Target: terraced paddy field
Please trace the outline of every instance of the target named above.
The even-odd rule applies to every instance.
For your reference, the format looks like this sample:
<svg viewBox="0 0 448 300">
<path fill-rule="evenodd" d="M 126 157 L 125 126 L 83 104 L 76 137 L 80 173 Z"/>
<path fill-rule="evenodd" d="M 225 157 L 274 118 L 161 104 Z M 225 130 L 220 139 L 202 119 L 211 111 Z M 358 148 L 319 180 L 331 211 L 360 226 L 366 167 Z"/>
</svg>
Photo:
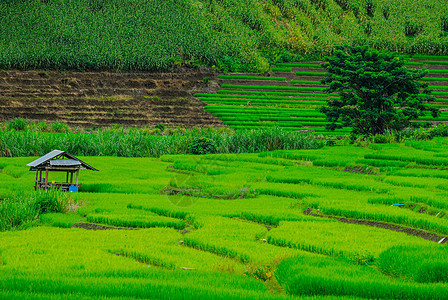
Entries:
<svg viewBox="0 0 448 300">
<path fill-rule="evenodd" d="M 42 213 L 27 224 L 17 224 L 20 230 L 7 227 L 15 220 L 0 218 L 0 249 L 0 298 L 15 299 L 258 299 L 445 299 L 448 292 L 447 236 L 448 232 L 447 170 L 448 164 L 448 138 L 437 138 L 431 141 L 410 141 L 400 144 L 371 144 L 367 147 L 344 146 L 326 147 L 314 150 L 283 150 L 250 154 L 168 155 L 156 158 L 80 157 L 101 172 L 82 171 L 80 193 L 69 193 L 70 213 Z M 26 166 L 34 157 L 0 158 L 0 215 L 12 207 L 20 207 L 31 196 L 34 177 Z"/>
<path fill-rule="evenodd" d="M 327 122 L 324 114 L 317 110 L 330 99 L 338 97 L 337 93 L 329 95 L 325 92 L 326 86 L 319 83 L 326 71 L 320 67 L 320 62 L 278 63 L 269 74 L 216 74 L 210 71 L 188 71 L 177 73 L 132 73 L 29 71 L 0 71 L 0 120 L 6 121 L 15 118 L 24 118 L 37 122 L 41 121 L 62 122 L 71 126 L 88 127 L 102 127 L 117 124 L 129 126 L 151 126 L 162 124 L 172 127 L 215 126 L 228 126 L 235 129 L 247 129 L 277 126 L 290 130 L 312 131 L 318 134 L 343 135 L 350 133 L 350 129 L 345 128 L 330 132 L 325 129 Z M 429 68 L 429 74 L 424 79 L 429 85 L 437 101 L 431 104 L 440 109 L 441 113 L 437 119 L 428 114 L 414 122 L 429 126 L 448 122 L 448 57 L 415 56 L 409 59 L 408 68 Z"/>
<path fill-rule="evenodd" d="M 217 93 L 198 93 L 194 95 L 207 104 L 205 110 L 220 118 L 224 124 L 237 129 L 276 126 L 292 130 L 298 130 L 313 131 L 317 133 L 343 135 L 349 133 L 350 129 L 341 129 L 334 132 L 328 132 L 325 128 L 326 120 L 324 114 L 317 111 L 319 107 L 323 106 L 329 99 L 338 97 L 338 95 L 325 93 L 326 85 L 320 84 L 320 80 L 325 76 L 325 70 L 320 66 L 320 62 L 305 62 L 301 63 L 282 63 L 272 67 L 272 72 L 265 74 L 231 74 L 218 76 L 220 88 Z M 429 114 L 416 121 L 425 125 L 444 123 L 448 121 L 448 57 L 422 56 L 409 57 L 408 68 L 428 68 L 429 74 L 422 79 L 428 83 L 431 90 L 437 101 L 430 104 L 440 109 L 441 113 L 438 118 L 433 118 Z"/>
<path fill-rule="evenodd" d="M 162 124 L 172 127 L 215 126 L 219 127 L 223 125 L 219 119 L 204 110 L 204 103 L 198 101 L 191 96 L 196 92 L 209 90 L 209 85 L 203 79 L 214 75 L 208 72 L 154 73 L 129 73 L 83 72 L 34 71 L 15 71 L 0 71 L 0 120 L 6 121 L 15 118 L 21 118 L 36 122 L 44 121 L 49 122 L 59 122 L 78 127 L 106 127 L 115 124 L 130 126 L 151 126 Z"/>
</svg>

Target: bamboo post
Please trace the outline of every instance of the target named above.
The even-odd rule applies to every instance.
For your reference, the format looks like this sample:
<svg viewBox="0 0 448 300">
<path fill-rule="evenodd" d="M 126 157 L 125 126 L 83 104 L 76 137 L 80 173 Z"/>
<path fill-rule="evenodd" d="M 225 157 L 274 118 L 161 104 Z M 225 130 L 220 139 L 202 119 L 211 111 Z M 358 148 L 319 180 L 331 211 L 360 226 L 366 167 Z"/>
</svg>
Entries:
<svg viewBox="0 0 448 300">
<path fill-rule="evenodd" d="M 78 182 L 79 168 L 76 172 L 76 186 L 78 186 Z"/>
<path fill-rule="evenodd" d="M 73 182 L 73 171 L 70 172 L 71 174 L 70 184 L 74 183 Z"/>
<path fill-rule="evenodd" d="M 69 171 L 67 171 L 66 179 L 66 183 L 70 183 L 68 182 L 69 178 Z"/>
</svg>

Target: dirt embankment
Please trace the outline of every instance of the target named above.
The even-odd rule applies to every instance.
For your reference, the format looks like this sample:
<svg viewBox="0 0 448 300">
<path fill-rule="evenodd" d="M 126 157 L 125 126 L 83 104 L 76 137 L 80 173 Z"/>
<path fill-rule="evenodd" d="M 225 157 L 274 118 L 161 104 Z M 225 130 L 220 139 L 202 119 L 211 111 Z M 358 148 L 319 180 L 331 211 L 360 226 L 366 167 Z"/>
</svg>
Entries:
<svg viewBox="0 0 448 300">
<path fill-rule="evenodd" d="M 210 72 L 150 73 L 73 72 L 43 71 L 0 71 L 0 120 L 7 120 L 18 117 L 36 121 L 62 122 L 70 125 L 86 127 L 93 126 L 108 126 L 112 124 L 135 126 L 163 124 L 173 126 L 181 126 L 186 127 L 211 125 L 216 126 L 222 126 L 222 122 L 203 109 L 205 104 L 196 100 L 193 96 L 195 92 L 216 92 L 217 86 L 216 81 L 208 80 L 217 76 Z"/>
<path fill-rule="evenodd" d="M 448 243 L 447 237 L 426 231 L 418 229 L 403 226 L 396 224 L 370 220 L 364 220 L 333 216 L 322 215 L 314 213 L 312 208 L 308 208 L 308 209 L 302 212 L 306 215 L 309 215 L 317 217 L 334 219 L 340 222 L 352 224 L 363 225 L 385 229 L 398 232 L 402 232 L 406 234 L 418 237 L 435 242 L 442 244 Z"/>
</svg>

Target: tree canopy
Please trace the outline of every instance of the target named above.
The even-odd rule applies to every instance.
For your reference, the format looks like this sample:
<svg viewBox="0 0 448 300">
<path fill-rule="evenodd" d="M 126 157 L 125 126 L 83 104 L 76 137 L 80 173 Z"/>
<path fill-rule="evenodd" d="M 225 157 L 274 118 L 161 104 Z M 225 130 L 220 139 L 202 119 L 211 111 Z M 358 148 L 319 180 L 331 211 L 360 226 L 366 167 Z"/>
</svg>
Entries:
<svg viewBox="0 0 448 300">
<path fill-rule="evenodd" d="M 321 82 L 329 85 L 327 92 L 332 93 L 338 93 L 340 97 L 329 101 L 327 106 L 322 107 L 320 111 L 326 114 L 327 120 L 331 122 L 326 128 L 331 130 L 344 127 L 352 127 L 355 134 L 375 135 L 384 133 L 387 129 L 400 130 L 409 126 L 411 121 L 423 115 L 425 111 L 430 111 L 433 117 L 438 116 L 438 110 L 427 104 L 435 99 L 427 88 L 427 84 L 419 82 L 428 72 L 423 69 L 411 69 L 406 67 L 404 58 L 392 53 L 383 52 L 363 46 L 337 46 L 333 56 L 327 57 L 327 61 L 323 65 L 328 71 L 327 75 Z"/>
</svg>

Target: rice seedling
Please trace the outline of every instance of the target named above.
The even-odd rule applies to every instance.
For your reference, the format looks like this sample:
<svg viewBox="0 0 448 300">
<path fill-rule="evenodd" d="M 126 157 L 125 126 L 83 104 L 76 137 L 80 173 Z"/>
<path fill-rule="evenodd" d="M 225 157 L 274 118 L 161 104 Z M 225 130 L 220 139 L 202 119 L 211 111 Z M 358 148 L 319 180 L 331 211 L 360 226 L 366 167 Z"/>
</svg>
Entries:
<svg viewBox="0 0 448 300">
<path fill-rule="evenodd" d="M 222 88 L 233 89 L 244 89 L 255 90 L 259 89 L 266 90 L 285 90 L 306 91 L 324 91 L 325 89 L 326 88 L 314 87 L 304 87 L 284 86 L 265 86 L 245 85 L 238 85 L 226 84 L 222 84 L 221 86 Z"/>
<path fill-rule="evenodd" d="M 249 95 L 229 94 L 231 95 L 225 94 L 205 94 L 199 93 L 194 95 L 200 99 L 200 100 L 209 98 L 221 98 L 225 99 L 229 98 L 234 99 L 245 99 L 268 100 L 310 100 L 315 99 L 318 101 L 325 101 L 321 94 L 316 95 L 310 94 L 298 95 L 294 93 L 288 96 L 267 96 Z"/>
<path fill-rule="evenodd" d="M 438 77 L 424 77 L 420 80 L 425 81 L 435 81 L 439 82 L 448 81 L 448 78 Z"/>
<path fill-rule="evenodd" d="M 221 79 L 235 79 L 252 80 L 256 80 L 275 81 L 286 81 L 286 78 L 284 77 L 278 77 L 256 76 L 238 75 L 218 75 L 218 78 Z"/>
<path fill-rule="evenodd" d="M 290 84 L 306 84 L 321 85 L 319 81 L 315 81 L 301 80 L 292 80 L 291 79 Z"/>
<path fill-rule="evenodd" d="M 45 224 L 52 226 L 64 228 L 68 228 L 72 227 L 75 223 L 80 222 L 85 220 L 79 215 L 75 214 L 50 213 L 45 213 L 47 214 L 42 214 L 39 218 L 42 223 Z"/>
<path fill-rule="evenodd" d="M 421 240 L 417 238 L 409 238 L 406 234 L 391 232 L 382 229 L 352 224 L 346 224 L 338 222 L 334 220 L 321 220 L 318 218 L 314 220 L 308 219 L 292 222 L 282 221 L 277 228 L 271 229 L 267 236 L 267 241 L 278 246 L 295 248 L 314 253 L 323 254 L 336 257 L 342 257 L 359 264 L 372 264 L 382 252 L 393 246 L 397 246 L 407 242 L 410 245 L 429 245 L 430 242 Z M 378 244 L 377 240 L 381 240 L 381 244 Z"/>
<path fill-rule="evenodd" d="M 247 91 L 243 91 L 223 90 L 219 90 L 218 93 L 221 94 L 237 94 L 241 95 L 245 94 L 254 95 L 271 95 L 292 96 L 300 96 L 319 97 L 328 98 L 328 95 L 321 93 L 322 94 L 305 93 L 277 92 L 273 92 Z"/>
<path fill-rule="evenodd" d="M 272 70 L 272 72 L 286 72 L 284 73 L 288 72 L 286 73 L 292 72 L 292 69 L 290 68 L 283 68 L 273 67 Z"/>
<path fill-rule="evenodd" d="M 299 71 L 295 73 L 297 74 L 295 75 L 300 76 L 324 76 L 328 73 L 324 72 L 309 72 L 303 71 Z"/>
<path fill-rule="evenodd" d="M 298 63 L 277 63 L 276 66 L 283 67 L 300 68 L 322 68 L 320 64 L 316 64 Z"/>
<path fill-rule="evenodd" d="M 321 296 L 331 295 L 386 299 L 421 298 L 443 299 L 443 295 L 446 290 L 446 285 L 432 285 L 416 284 L 412 282 L 399 280 L 385 276 L 372 267 L 360 266 L 347 264 L 341 259 L 328 258 L 315 255 L 302 255 L 296 257 L 290 258 L 283 261 L 279 265 L 275 273 L 280 283 L 290 294 L 297 295 L 308 295 Z"/>
<path fill-rule="evenodd" d="M 423 283 L 448 282 L 447 270 L 448 266 L 445 259 L 446 255 L 446 247 L 436 245 L 428 246 L 422 247 L 410 246 L 412 247 L 395 246 L 385 251 L 379 256 L 377 264 L 382 272 L 391 276 L 408 278 L 417 282 Z"/>
<path fill-rule="evenodd" d="M 84 204 L 74 213 L 48 213 L 33 215 L 29 223 L 14 227 L 27 230 L 0 231 L 0 297 L 85 298 L 155 298 L 162 291 L 167 298 L 245 298 L 272 299 L 292 296 L 319 297 L 323 296 L 401 299 L 402 298 L 443 299 L 446 293 L 445 247 L 434 241 L 383 228 L 340 222 L 329 217 L 333 216 L 367 221 L 373 224 L 382 222 L 391 227 L 401 225 L 410 234 L 424 230 L 428 236 L 448 235 L 447 217 L 448 208 L 444 160 L 447 155 L 445 137 L 439 137 L 432 140 L 389 144 L 368 143 L 364 146 L 349 145 L 349 140 L 337 140 L 337 146 L 324 146 L 325 139 L 308 139 L 302 134 L 273 128 L 268 130 L 236 132 L 228 135 L 214 131 L 199 131 L 216 141 L 217 149 L 224 154 L 191 155 L 183 154 L 164 155 L 159 158 L 92 156 L 86 159 L 101 170 L 101 174 L 82 173 L 83 184 L 89 192 L 67 195 Z M 1 157 L 0 165 L 0 207 L 19 208 L 8 201 L 15 192 L 30 189 L 35 176 L 25 168 L 30 157 Z M 194 185 L 201 191 L 196 195 L 185 195 L 189 200 L 185 206 L 174 201 L 163 191 L 169 186 L 183 189 L 185 178 L 195 178 Z M 279 116 L 286 123 L 292 115 L 314 113 L 307 110 L 248 107 L 257 116 L 266 118 Z M 69 227 L 78 222 L 93 222 L 106 227 L 130 227 L 139 230 L 90 230 Z M 245 120 L 244 107 L 216 109 L 227 113 L 226 117 Z M 267 289 L 276 279 L 287 294 L 269 293 Z M 323 117 L 297 117 L 298 124 L 312 118 L 317 123 L 325 123 Z M 195 134 L 186 132 L 186 140 Z M 405 207 L 391 206 L 401 202 Z M 238 153 L 248 151 L 259 153 Z"/>
<path fill-rule="evenodd" d="M 448 65 L 448 61 L 428 61 L 426 59 L 424 63 L 430 65 Z"/>
<path fill-rule="evenodd" d="M 159 217 L 147 215 L 130 215 L 101 215 L 97 214 L 87 216 L 87 221 L 94 223 L 110 225 L 119 227 L 140 228 L 164 227 L 168 227 L 178 229 L 183 229 L 185 226 L 185 222 L 180 220 L 171 219 L 164 217 Z"/>
</svg>

